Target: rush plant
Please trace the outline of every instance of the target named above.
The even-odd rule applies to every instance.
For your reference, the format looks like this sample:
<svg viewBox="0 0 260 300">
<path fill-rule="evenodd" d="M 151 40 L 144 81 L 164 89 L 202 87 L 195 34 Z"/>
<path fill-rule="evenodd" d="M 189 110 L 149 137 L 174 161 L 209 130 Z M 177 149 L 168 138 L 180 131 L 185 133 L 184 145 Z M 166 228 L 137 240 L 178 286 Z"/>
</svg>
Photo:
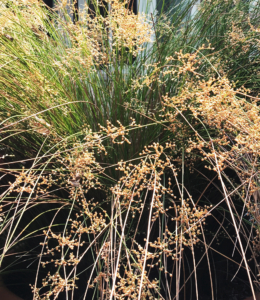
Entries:
<svg viewBox="0 0 260 300">
<path fill-rule="evenodd" d="M 133 13 L 128 2 L 117 0 L 99 3 L 93 11 L 86 1 L 85 8 L 78 11 L 66 1 L 57 2 L 54 10 L 50 10 L 39 0 L 11 1 L 2 0 L 0 16 L 0 66 L 1 210 L 0 220 L 1 244 L 0 271 L 4 279 L 13 274 L 28 272 L 28 283 L 20 277 L 20 283 L 31 289 L 20 296 L 36 299 L 202 299 L 201 266 L 206 266 L 208 288 L 203 299 L 222 299 L 218 293 L 217 274 L 214 268 L 214 250 L 238 267 L 233 276 L 241 269 L 245 271 L 248 285 L 253 294 L 259 286 L 258 276 L 259 234 L 259 138 L 260 118 L 258 102 L 259 52 L 259 3 L 227 0 L 204 1 L 194 14 L 193 6 L 197 1 L 184 1 L 169 11 L 154 12 L 151 16 Z M 230 248 L 219 245 L 223 232 Z"/>
</svg>

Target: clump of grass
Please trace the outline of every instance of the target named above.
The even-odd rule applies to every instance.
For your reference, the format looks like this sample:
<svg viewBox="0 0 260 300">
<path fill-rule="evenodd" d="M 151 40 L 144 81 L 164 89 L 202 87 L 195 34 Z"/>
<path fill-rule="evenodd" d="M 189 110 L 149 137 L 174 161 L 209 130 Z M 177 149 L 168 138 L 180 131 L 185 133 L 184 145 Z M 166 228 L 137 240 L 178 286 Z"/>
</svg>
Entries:
<svg viewBox="0 0 260 300">
<path fill-rule="evenodd" d="M 227 235 L 239 255 L 237 263 L 245 269 L 252 292 L 259 282 L 255 279 L 259 272 L 250 267 L 247 250 L 257 266 L 259 235 L 258 197 L 259 137 L 258 79 L 251 76 L 258 72 L 259 32 L 257 20 L 258 4 L 251 10 L 250 3 L 243 4 L 219 0 L 213 3 L 206 2 L 193 17 L 190 13 L 194 1 L 176 7 L 172 16 L 159 15 L 155 16 L 134 15 L 125 2 L 114 1 L 102 4 L 93 13 L 87 3 L 84 10 L 77 11 L 65 1 L 58 3 L 54 11 L 49 10 L 39 1 L 2 1 L 0 21 L 2 31 L 1 35 L 0 104 L 2 153 L 1 169 L 3 182 L 1 200 L 2 266 L 13 248 L 23 256 L 22 248 L 27 241 L 34 241 L 36 251 L 29 250 L 34 280 L 31 284 L 34 299 L 89 299 L 180 299 L 188 293 L 198 300 L 200 293 L 198 267 L 204 258 L 207 265 L 211 298 L 218 299 L 209 251 L 223 226 L 223 222 L 212 235 L 207 235 L 207 229 L 222 212 L 218 207 L 228 212 L 222 219 L 231 223 L 236 236 Z M 217 196 L 212 199 L 207 196 L 211 188 Z M 195 285 L 188 292 L 187 285 L 194 281 Z M 235 23 L 238 16 L 247 23 Z M 203 254 L 197 254 L 200 246 Z M 246 219 L 246 210 L 251 219 Z"/>
</svg>

